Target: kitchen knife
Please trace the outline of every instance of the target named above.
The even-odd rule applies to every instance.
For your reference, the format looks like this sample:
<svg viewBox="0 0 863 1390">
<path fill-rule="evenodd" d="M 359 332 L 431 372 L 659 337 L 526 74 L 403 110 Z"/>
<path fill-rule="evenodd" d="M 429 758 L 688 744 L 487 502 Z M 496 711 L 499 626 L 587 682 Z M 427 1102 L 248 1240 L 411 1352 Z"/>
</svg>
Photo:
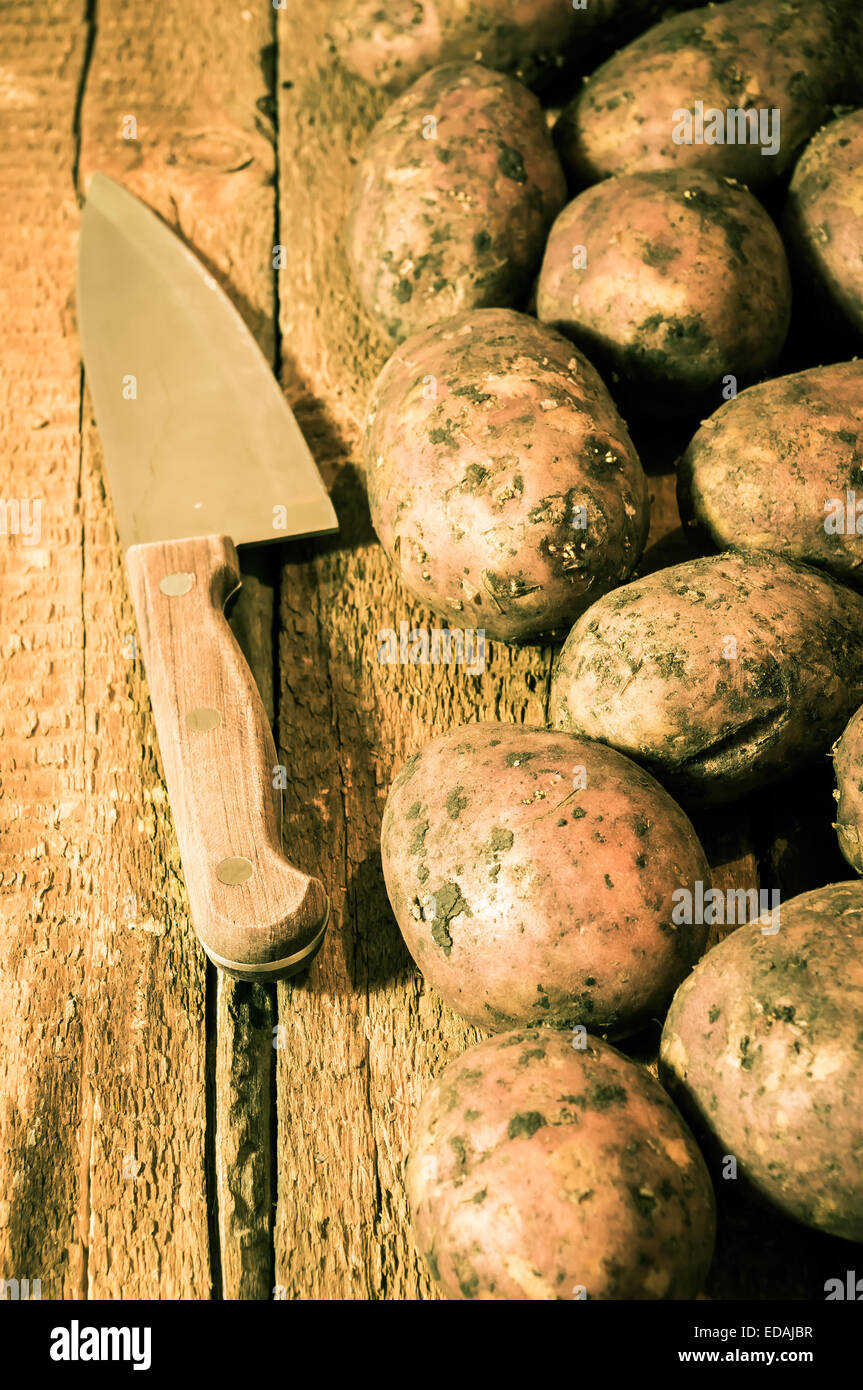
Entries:
<svg viewBox="0 0 863 1390">
<path fill-rule="evenodd" d="M 88 190 L 79 240 L 77 306 L 86 376 L 93 402 L 120 539 L 123 546 L 164 771 L 195 929 L 210 960 L 239 978 L 264 980 L 287 976 L 305 967 L 322 942 L 330 909 L 321 882 L 298 871 L 285 857 L 281 845 L 281 801 L 274 743 L 258 690 L 224 615 L 224 603 L 241 582 L 235 544 L 330 533 L 338 523 L 319 473 L 283 395 L 242 319 L 200 262 L 154 214 L 113 180 L 97 173 Z"/>
</svg>

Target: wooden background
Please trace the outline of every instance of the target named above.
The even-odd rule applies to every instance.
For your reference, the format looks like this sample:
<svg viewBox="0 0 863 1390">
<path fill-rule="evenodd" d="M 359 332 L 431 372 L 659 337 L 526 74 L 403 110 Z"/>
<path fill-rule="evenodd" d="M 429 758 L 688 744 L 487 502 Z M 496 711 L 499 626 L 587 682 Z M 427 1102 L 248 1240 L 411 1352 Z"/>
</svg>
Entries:
<svg viewBox="0 0 863 1390">
<path fill-rule="evenodd" d="M 367 387 L 388 352 L 356 305 L 343 259 L 342 226 L 352 168 L 384 100 L 338 66 L 327 33 L 328 3 L 212 0 L 205 6 L 165 0 L 145 9 L 117 0 L 4 0 L 0 7 L 0 322 L 2 326 L 0 497 L 43 499 L 41 543 L 0 536 L 0 889 L 0 1278 L 41 1278 L 43 1298 L 431 1299 L 437 1296 L 411 1245 L 402 1174 L 412 1112 L 433 1073 L 478 1036 L 425 989 L 403 948 L 384 893 L 377 844 L 382 806 L 394 766 L 439 729 L 480 718 L 545 722 L 552 651 L 493 646 L 485 674 L 376 664 L 378 629 L 435 621 L 406 597 L 372 534 L 356 452 Z M 243 555 L 248 580 L 232 620 L 252 659 L 289 773 L 286 820 L 288 850 L 329 885 L 335 911 L 325 947 L 306 978 L 273 987 L 231 983 L 208 966 L 191 928 L 134 629 L 76 338 L 73 285 L 79 205 L 95 169 L 124 182 L 190 243 L 236 303 L 279 376 L 332 492 L 342 529 L 335 539 Z M 829 768 L 799 777 L 793 793 L 766 796 L 697 822 L 721 885 L 781 887 L 785 896 L 850 873 L 833 845 Z M 851 1247 L 766 1216 L 723 1183 L 719 1247 L 707 1297 L 822 1298 L 824 1279 L 845 1273 Z M 636 437 L 652 473 L 654 523 L 644 568 L 686 555 L 673 498 L 674 440 Z M 652 1066 L 656 1032 L 626 1047 Z"/>
</svg>

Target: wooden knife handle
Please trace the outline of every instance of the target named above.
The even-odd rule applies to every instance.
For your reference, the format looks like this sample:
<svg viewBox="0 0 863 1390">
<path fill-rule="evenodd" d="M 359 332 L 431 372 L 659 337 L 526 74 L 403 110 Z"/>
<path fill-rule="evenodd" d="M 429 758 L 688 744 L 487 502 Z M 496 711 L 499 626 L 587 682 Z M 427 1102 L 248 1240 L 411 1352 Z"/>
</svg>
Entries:
<svg viewBox="0 0 863 1390">
<path fill-rule="evenodd" d="M 137 545 L 127 551 L 127 564 L 163 766 L 185 877 L 193 923 L 207 955 L 218 966 L 239 978 L 265 980 L 290 975 L 305 967 L 321 943 L 330 910 L 323 884 L 297 870 L 285 859 L 281 846 L 281 793 L 277 786 L 275 745 L 257 687 L 225 616 L 224 604 L 241 582 L 236 547 L 226 535 Z"/>
</svg>

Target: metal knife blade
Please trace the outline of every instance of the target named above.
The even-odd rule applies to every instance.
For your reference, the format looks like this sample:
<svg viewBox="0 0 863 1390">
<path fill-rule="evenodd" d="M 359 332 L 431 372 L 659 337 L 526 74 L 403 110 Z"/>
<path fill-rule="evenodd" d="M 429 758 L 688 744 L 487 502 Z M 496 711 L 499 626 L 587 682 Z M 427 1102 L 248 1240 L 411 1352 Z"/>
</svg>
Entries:
<svg viewBox="0 0 863 1390">
<path fill-rule="evenodd" d="M 237 544 L 324 533 L 337 529 L 337 519 L 313 459 L 293 415 L 248 328 L 209 272 L 159 218 L 124 188 L 103 174 L 95 174 L 89 188 L 80 232 L 77 295 L 80 338 L 122 545 L 227 532 Z"/>
</svg>

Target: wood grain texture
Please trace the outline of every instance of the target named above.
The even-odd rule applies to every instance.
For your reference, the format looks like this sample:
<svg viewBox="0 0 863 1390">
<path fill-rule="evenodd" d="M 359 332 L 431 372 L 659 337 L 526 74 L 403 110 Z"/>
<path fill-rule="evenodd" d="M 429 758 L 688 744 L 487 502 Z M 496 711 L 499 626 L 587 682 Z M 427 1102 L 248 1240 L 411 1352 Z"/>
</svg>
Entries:
<svg viewBox="0 0 863 1390">
<path fill-rule="evenodd" d="M 228 536 L 213 536 L 131 546 L 126 561 L 173 820 L 179 845 L 193 924 L 210 960 L 238 978 L 265 980 L 296 972 L 319 946 L 328 915 L 328 899 L 319 879 L 298 872 L 283 855 L 281 844 L 281 789 L 272 734 L 254 679 L 224 615 L 225 603 L 241 582 L 237 551 Z"/>
<path fill-rule="evenodd" d="M 83 1003 L 92 956 L 86 927 L 90 916 L 92 727 L 85 704 L 84 614 L 81 599 L 83 536 L 78 494 L 80 371 L 69 316 L 68 294 L 74 259 L 77 212 L 71 178 L 76 92 L 86 53 L 83 7 L 54 1 L 0 10 L 0 50 L 4 73 L 0 144 L 0 318 L 4 326 L 0 400 L 0 497 L 40 503 L 40 535 L 0 535 L 0 626 L 3 668 L 0 701 L 3 767 L 0 811 L 0 1278 L 41 1278 L 43 1297 L 75 1296 L 87 1283 L 89 1145 L 87 1135 L 87 1025 Z M 58 1116 L 64 1117 L 64 1138 L 58 1143 Z"/>
</svg>

